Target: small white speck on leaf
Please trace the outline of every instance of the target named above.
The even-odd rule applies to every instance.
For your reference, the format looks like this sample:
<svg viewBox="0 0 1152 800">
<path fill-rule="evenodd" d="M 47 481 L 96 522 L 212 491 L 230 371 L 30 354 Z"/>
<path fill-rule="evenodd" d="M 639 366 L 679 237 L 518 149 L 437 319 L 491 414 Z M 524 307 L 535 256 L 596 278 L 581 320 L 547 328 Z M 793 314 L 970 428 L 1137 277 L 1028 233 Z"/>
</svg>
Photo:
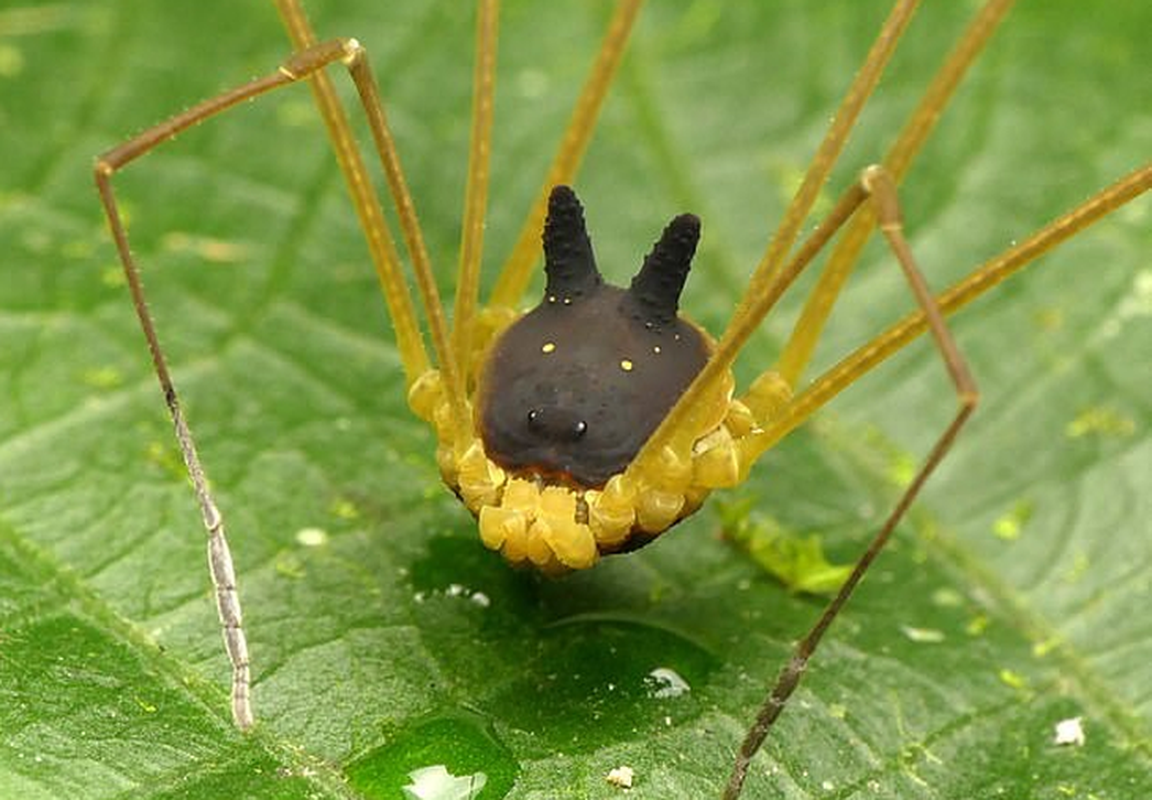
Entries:
<svg viewBox="0 0 1152 800">
<path fill-rule="evenodd" d="M 628 789 L 632 788 L 635 775 L 634 771 L 630 766 L 623 765 L 612 769 L 607 774 L 605 779 L 610 784 L 616 787 L 624 789 Z"/>
<path fill-rule="evenodd" d="M 323 529 L 315 527 L 300 528 L 296 533 L 295 538 L 298 544 L 307 547 L 315 547 L 325 545 L 329 540 L 329 534 Z"/>
<path fill-rule="evenodd" d="M 1053 743 L 1058 746 L 1083 746 L 1086 741 L 1086 737 L 1081 717 L 1078 716 L 1058 721 L 1055 726 Z"/>
</svg>

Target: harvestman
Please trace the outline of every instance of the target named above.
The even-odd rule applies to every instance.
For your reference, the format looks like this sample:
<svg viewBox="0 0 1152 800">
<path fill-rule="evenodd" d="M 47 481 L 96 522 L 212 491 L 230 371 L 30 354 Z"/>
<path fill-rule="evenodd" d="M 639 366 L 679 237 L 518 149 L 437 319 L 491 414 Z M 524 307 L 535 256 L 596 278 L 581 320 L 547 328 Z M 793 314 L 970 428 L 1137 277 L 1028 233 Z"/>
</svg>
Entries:
<svg viewBox="0 0 1152 800">
<path fill-rule="evenodd" d="M 678 299 L 701 231 L 698 218 L 682 214 L 670 223 L 627 290 L 609 286 L 599 276 L 572 181 L 642 2 L 620 1 L 551 168 L 485 309 L 477 305 L 493 105 L 497 1 L 479 0 L 470 157 L 453 326 L 449 328 L 365 48 L 352 38 L 317 42 L 298 0 L 275 0 L 296 51 L 275 72 L 212 98 L 104 153 L 96 162 L 96 182 L 208 533 L 209 563 L 232 673 L 232 713 L 241 729 L 253 726 L 248 654 L 233 566 L 224 531 L 154 329 L 110 181 L 115 172 L 187 128 L 247 99 L 308 79 L 351 192 L 385 296 L 405 369 L 410 407 L 438 432 L 437 460 L 445 482 L 477 517 L 483 543 L 517 565 L 530 565 L 552 575 L 591 566 L 603 555 L 636 549 L 695 511 L 713 489 L 740 484 L 758 457 L 851 383 L 926 331 L 930 331 L 956 391 L 958 409 L 844 584 L 782 669 L 740 749 L 724 797 L 739 796 L 749 764 L 801 678 L 817 645 L 975 408 L 979 392 L 943 319 L 1034 259 L 1152 187 L 1152 165 L 1144 165 L 980 267 L 946 292 L 933 296 L 903 236 L 896 189 L 962 77 L 1011 5 L 1011 0 L 988 0 L 934 78 L 888 155 L 845 191 L 812 235 L 798 243 L 802 226 L 913 12 L 915 0 L 897 0 L 839 108 L 726 330 L 717 340 L 678 314 Z M 878 226 L 920 307 L 795 392 L 832 307 L 866 240 Z M 391 193 L 429 325 L 436 367 L 427 354 L 396 249 L 325 66 L 345 65 L 357 89 Z M 778 362 L 735 398 L 731 365 L 749 337 L 792 282 L 835 235 L 837 242 Z M 547 287 L 539 307 L 525 314 L 518 307 L 536 260 L 543 230 Z"/>
</svg>

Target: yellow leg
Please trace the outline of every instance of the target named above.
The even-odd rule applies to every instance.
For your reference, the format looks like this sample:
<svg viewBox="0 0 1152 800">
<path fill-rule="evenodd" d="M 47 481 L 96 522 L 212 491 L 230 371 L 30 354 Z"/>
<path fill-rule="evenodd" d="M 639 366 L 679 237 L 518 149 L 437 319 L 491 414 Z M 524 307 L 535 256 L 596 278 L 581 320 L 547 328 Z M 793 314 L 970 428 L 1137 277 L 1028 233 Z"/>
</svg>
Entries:
<svg viewBox="0 0 1152 800">
<path fill-rule="evenodd" d="M 886 64 L 917 6 L 916 0 L 900 0 L 893 8 L 858 74 L 849 89 L 800 187 L 752 278 L 747 291 L 711 358 L 634 459 L 627 472 L 634 475 L 655 473 L 668 448 L 683 459 L 687 458 L 695 438 L 705 429 L 703 415 L 711 413 L 711 404 L 701 401 L 713 396 L 726 380 L 736 356 L 778 297 L 777 290 L 787 266 L 784 261 L 813 205 L 864 104 L 874 89 Z"/>
<path fill-rule="evenodd" d="M 138 267 L 132 255 L 127 233 L 112 185 L 115 173 L 183 131 L 239 104 L 295 82 L 317 72 L 334 61 L 344 60 L 349 52 L 349 42 L 337 40 L 313 46 L 293 55 L 274 72 L 203 102 L 149 129 L 98 157 L 94 173 L 95 180 L 132 297 L 133 302 L 174 427 L 177 442 L 197 499 L 208 538 L 208 558 L 224 640 L 232 668 L 232 716 L 238 728 L 249 729 L 255 721 L 250 692 L 250 664 L 232 558 L 225 531 L 224 519 L 213 498 L 207 475 L 200 462 L 192 433 L 185 417 L 147 305 Z"/>
<path fill-rule="evenodd" d="M 953 313 L 988 291 L 1051 249 L 1152 188 L 1152 163 L 1139 168 L 1034 233 L 1021 243 L 981 265 L 966 278 L 937 296 L 936 303 L 945 315 Z M 923 311 L 909 315 L 860 347 L 822 375 L 784 407 L 778 417 L 742 442 L 743 458 L 754 460 L 863 375 L 906 346 L 929 328 Z"/>
<path fill-rule="evenodd" d="M 428 319 L 430 332 L 441 376 L 437 383 L 447 400 L 454 448 L 459 456 L 466 448 L 472 419 L 466 401 L 462 376 L 451 347 L 446 319 L 422 233 L 387 121 L 379 91 L 363 48 L 355 39 L 350 39 L 344 63 L 357 89 L 390 190 Z M 390 238 L 350 131 L 346 115 L 329 78 L 322 73 L 314 73 L 311 83 L 318 106 L 328 128 L 339 163 L 350 189 L 355 207 L 369 241 Z M 308 47 L 316 38 L 298 0 L 275 0 L 290 37 L 297 48 Z M 384 261 L 386 292 L 397 282 L 403 282 L 393 244 Z M 411 393 L 423 373 L 416 375 L 408 374 L 408 385 Z"/>
<path fill-rule="evenodd" d="M 859 184 L 868 194 L 871 209 L 910 286 L 927 324 L 931 330 L 956 392 L 958 408 L 881 528 L 846 580 L 813 627 L 797 646 L 790 660 L 781 671 L 758 713 L 757 718 L 741 746 L 725 796 L 734 798 L 738 795 L 751 759 L 758 750 L 801 679 L 809 661 L 830 625 L 850 598 L 872 562 L 879 554 L 928 479 L 947 454 L 960 431 L 976 407 L 978 392 L 975 382 L 912 255 L 904 235 L 894 178 L 881 166 L 872 166 L 863 171 Z"/>
<path fill-rule="evenodd" d="M 397 250 L 370 182 L 362 157 L 354 142 L 346 115 L 336 96 L 330 77 L 320 72 L 311 81 L 312 90 L 349 189 L 354 207 L 364 232 L 396 335 L 398 348 L 405 370 L 408 388 L 431 368 L 423 342 L 412 299 L 403 275 Z M 295 48 L 302 51 L 315 42 L 315 36 L 296 0 L 277 0 L 277 6 Z"/>
<path fill-rule="evenodd" d="M 990 0 L 974 18 L 938 72 L 882 163 L 898 185 L 947 105 L 954 91 L 1015 0 Z M 866 209 L 848 226 L 830 257 L 817 285 L 810 295 L 783 350 L 775 370 L 791 386 L 795 387 L 808 363 L 844 284 L 875 227 L 875 215 Z"/>
<path fill-rule="evenodd" d="M 942 461 L 974 409 L 978 398 L 976 386 L 943 320 L 943 314 L 956 310 L 1051 248 L 1152 187 L 1152 164 L 1136 171 L 1041 230 L 1019 246 L 978 268 L 970 277 L 936 298 L 932 298 L 904 240 L 893 179 L 883 168 L 872 167 L 865 171 L 861 183 L 869 191 L 874 213 L 913 290 L 921 310 L 874 339 L 813 384 L 811 388 L 787 405 L 781 418 L 762 432 L 748 435 L 740 444 L 755 443 L 740 456 L 751 460 L 810 415 L 819 406 L 925 330 L 931 329 L 956 390 L 959 407 L 902 495 L 835 597 L 830 601 L 811 630 L 801 640 L 774 683 L 740 749 L 723 798 L 733 800 L 739 796 L 748 767 L 803 676 L 810 659 L 828 629 L 882 549 L 932 473 Z"/>
<path fill-rule="evenodd" d="M 573 110 L 568 126 L 539 193 L 522 227 L 510 256 L 498 278 L 489 301 L 490 306 L 496 308 L 514 308 L 525 291 L 540 251 L 540 237 L 546 213 L 549 193 L 554 186 L 571 183 L 595 128 L 601 106 L 615 74 L 643 0 L 621 0 L 618 4 L 592 69 Z"/>
<path fill-rule="evenodd" d="M 473 325 L 476 311 L 490 170 L 490 153 L 498 24 L 498 0 L 481 0 L 478 6 L 470 147 L 453 321 L 452 337 L 456 361 L 462 371 L 466 389 L 471 370 Z"/>
</svg>

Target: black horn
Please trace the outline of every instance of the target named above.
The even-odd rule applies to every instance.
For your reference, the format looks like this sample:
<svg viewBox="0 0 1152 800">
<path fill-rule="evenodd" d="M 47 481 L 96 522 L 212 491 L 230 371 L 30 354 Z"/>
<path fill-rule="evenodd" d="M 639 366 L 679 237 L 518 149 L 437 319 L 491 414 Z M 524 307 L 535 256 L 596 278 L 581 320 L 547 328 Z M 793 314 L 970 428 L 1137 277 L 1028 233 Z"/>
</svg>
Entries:
<svg viewBox="0 0 1152 800">
<path fill-rule="evenodd" d="M 700 236 L 701 223 L 699 218 L 692 214 L 683 214 L 674 218 L 665 229 L 661 237 L 647 256 L 638 274 L 633 278 L 628 293 L 648 320 L 657 324 L 667 324 L 676 318 L 679 298 L 686 280 Z"/>
<path fill-rule="evenodd" d="M 570 301 L 602 283 L 596 264 L 591 243 L 586 229 L 582 206 L 573 190 L 567 186 L 560 185 L 553 188 L 549 197 L 548 214 L 543 231 L 543 245 L 545 257 L 546 291 L 548 296 Z"/>
</svg>

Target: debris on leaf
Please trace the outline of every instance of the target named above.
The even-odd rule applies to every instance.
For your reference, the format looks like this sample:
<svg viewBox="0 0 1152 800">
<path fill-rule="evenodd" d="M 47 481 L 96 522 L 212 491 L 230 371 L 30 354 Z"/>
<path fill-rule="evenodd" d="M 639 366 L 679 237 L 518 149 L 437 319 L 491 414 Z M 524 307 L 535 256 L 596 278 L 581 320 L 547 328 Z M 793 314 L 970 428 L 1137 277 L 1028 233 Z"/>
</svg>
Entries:
<svg viewBox="0 0 1152 800">
<path fill-rule="evenodd" d="M 166 251 L 190 253 L 211 263 L 240 263 L 251 258 L 249 245 L 241 242 L 234 242 L 177 231 L 173 231 L 164 235 L 161 241 L 162 246 Z"/>
<path fill-rule="evenodd" d="M 946 640 L 946 635 L 942 631 L 935 629 L 914 627 L 901 624 L 900 629 L 904 636 L 913 642 L 920 643 L 940 643 Z"/>
<path fill-rule="evenodd" d="M 998 676 L 1001 682 L 1014 689 L 1021 691 L 1027 690 L 1028 686 L 1027 678 L 1020 674 L 1008 668 L 1003 668 L 998 672 Z"/>
<path fill-rule="evenodd" d="M 117 368 L 109 366 L 86 369 L 82 376 L 83 382 L 89 387 L 100 390 L 110 390 L 118 388 L 124 384 L 124 374 Z"/>
<path fill-rule="evenodd" d="M 852 565 L 836 565 L 829 562 L 824 553 L 818 534 L 804 536 L 786 529 L 777 521 L 769 516 L 751 513 L 753 499 L 747 498 L 740 501 L 720 504 L 719 509 L 723 535 L 744 551 L 760 566 L 783 583 L 792 592 L 820 595 L 835 593 L 851 573 Z"/>
<path fill-rule="evenodd" d="M 965 632 L 970 636 L 981 636 L 987 629 L 991 622 L 990 618 L 986 614 L 978 613 L 971 618 L 965 626 Z"/>
<path fill-rule="evenodd" d="M 1065 435 L 1072 440 L 1089 436 L 1116 438 L 1130 438 L 1137 430 L 1136 422 L 1131 418 L 1122 414 L 1114 409 L 1102 406 L 1088 407 L 1065 426 Z"/>
<path fill-rule="evenodd" d="M 645 679 L 648 690 L 649 696 L 658 699 L 664 699 L 678 697 L 690 691 L 690 686 L 685 679 L 669 667 L 657 667 L 651 671 Z"/>
<path fill-rule="evenodd" d="M 360 517 L 360 512 L 357 506 L 352 500 L 345 498 L 338 498 L 330 505 L 329 512 L 335 517 L 342 520 L 354 520 Z"/>
<path fill-rule="evenodd" d="M 305 527 L 297 531 L 295 535 L 296 542 L 302 546 L 307 547 L 318 547 L 327 544 L 329 540 L 329 535 L 327 531 L 318 527 Z"/>
<path fill-rule="evenodd" d="M 605 780 L 610 784 L 618 788 L 627 789 L 632 788 L 635 775 L 634 771 L 630 766 L 623 765 L 612 769 L 607 773 Z"/>
<path fill-rule="evenodd" d="M 931 599 L 933 604 L 942 608 L 958 608 L 963 606 L 965 602 L 963 595 L 954 589 L 945 587 L 937 588 L 932 594 Z"/>
<path fill-rule="evenodd" d="M 1084 746 L 1086 739 L 1081 716 L 1061 720 L 1056 723 L 1053 743 L 1058 746 Z"/>
<path fill-rule="evenodd" d="M 1025 499 L 1017 502 L 993 522 L 992 531 L 995 536 L 1004 541 L 1015 541 L 1019 538 L 1024 527 L 1034 514 L 1034 502 Z"/>
</svg>

